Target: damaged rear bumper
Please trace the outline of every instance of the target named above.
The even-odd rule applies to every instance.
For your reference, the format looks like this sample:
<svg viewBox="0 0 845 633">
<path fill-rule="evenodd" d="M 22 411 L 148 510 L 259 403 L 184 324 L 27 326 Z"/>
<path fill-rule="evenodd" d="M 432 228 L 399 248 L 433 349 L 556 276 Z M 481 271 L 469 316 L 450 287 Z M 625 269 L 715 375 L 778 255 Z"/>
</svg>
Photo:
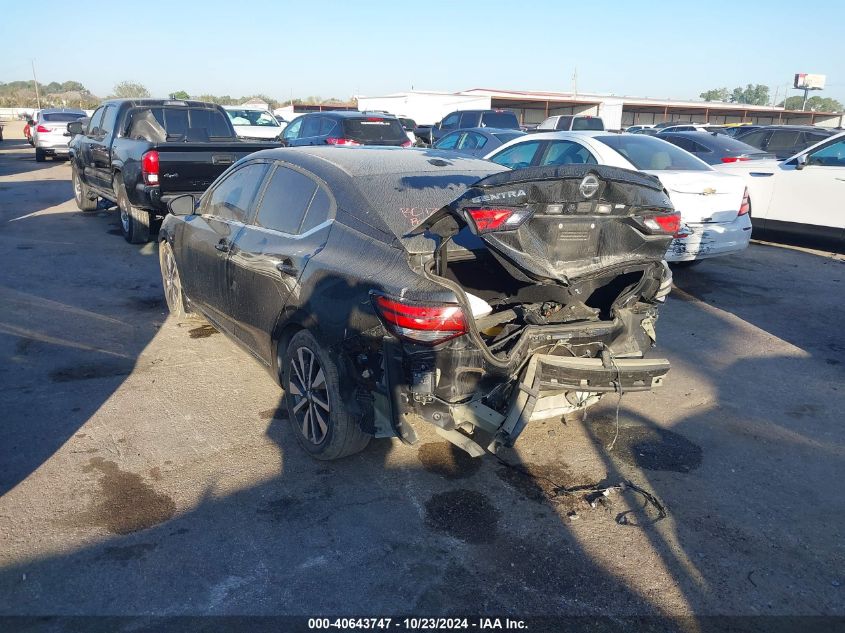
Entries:
<svg viewBox="0 0 845 633">
<path fill-rule="evenodd" d="M 517 377 L 496 386 L 510 390 L 506 408 L 497 410 L 488 406 L 483 395 L 468 402 L 449 403 L 430 395 L 422 399 L 395 382 L 391 390 L 392 426 L 400 438 L 409 443 L 417 441 L 414 426 L 422 422 L 432 423 L 438 433 L 474 456 L 485 453 L 484 444 L 491 453 L 499 446 L 512 446 L 531 419 L 542 419 L 582 409 L 597 402 L 604 393 L 646 391 L 659 387 L 670 368 L 669 361 L 664 359 L 614 358 L 607 354 L 602 358 L 578 358 L 534 353 Z M 388 374 L 396 378 L 401 367 L 395 366 Z"/>
</svg>

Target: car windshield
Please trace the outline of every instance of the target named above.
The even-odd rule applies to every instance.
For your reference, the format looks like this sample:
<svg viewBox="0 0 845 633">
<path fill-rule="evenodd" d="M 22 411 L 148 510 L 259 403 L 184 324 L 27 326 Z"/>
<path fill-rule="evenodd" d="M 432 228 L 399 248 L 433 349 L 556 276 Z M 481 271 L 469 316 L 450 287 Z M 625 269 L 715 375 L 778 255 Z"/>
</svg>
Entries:
<svg viewBox="0 0 845 633">
<path fill-rule="evenodd" d="M 623 156 L 638 169 L 648 170 L 709 171 L 710 167 L 687 152 L 665 141 L 646 135 L 609 135 L 593 137 L 608 146 Z"/>
<path fill-rule="evenodd" d="M 86 116 L 84 112 L 63 112 L 59 113 L 42 113 L 42 119 L 46 122 L 68 122 L 75 121 Z"/>
<path fill-rule="evenodd" d="M 399 120 L 391 118 L 367 117 L 360 118 L 350 118 L 343 121 L 345 136 L 356 141 L 364 143 L 376 141 L 407 141 L 407 136 Z"/>
<path fill-rule="evenodd" d="M 250 126 L 273 127 L 279 127 L 279 123 L 273 115 L 266 111 L 243 109 L 227 109 L 226 111 L 234 126 Z"/>
<path fill-rule="evenodd" d="M 512 133 L 494 133 L 493 135 L 503 144 L 508 142 L 516 138 L 525 135 L 520 132 L 514 132 Z"/>
</svg>

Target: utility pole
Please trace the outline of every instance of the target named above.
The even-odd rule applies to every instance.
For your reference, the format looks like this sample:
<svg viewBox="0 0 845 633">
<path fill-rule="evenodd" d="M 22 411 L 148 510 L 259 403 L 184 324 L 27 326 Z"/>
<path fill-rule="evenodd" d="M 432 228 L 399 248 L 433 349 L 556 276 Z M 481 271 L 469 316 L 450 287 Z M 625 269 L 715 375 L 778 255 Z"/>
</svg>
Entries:
<svg viewBox="0 0 845 633">
<path fill-rule="evenodd" d="M 573 93 L 576 100 L 577 100 L 577 95 L 578 91 L 577 86 L 577 67 L 575 67 L 574 72 L 572 77 Z"/>
<path fill-rule="evenodd" d="M 40 100 L 40 96 L 37 78 L 36 76 L 34 62 L 34 58 L 31 62 L 35 88 L 37 104 L 37 107 L 40 111 L 41 107 Z"/>
</svg>

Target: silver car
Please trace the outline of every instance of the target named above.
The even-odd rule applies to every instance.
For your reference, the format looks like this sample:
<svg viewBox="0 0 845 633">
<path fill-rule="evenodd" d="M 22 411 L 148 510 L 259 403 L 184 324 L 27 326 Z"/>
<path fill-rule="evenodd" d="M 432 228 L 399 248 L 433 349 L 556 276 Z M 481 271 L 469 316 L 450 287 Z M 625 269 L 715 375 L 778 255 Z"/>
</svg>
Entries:
<svg viewBox="0 0 845 633">
<path fill-rule="evenodd" d="M 44 162 L 47 156 L 68 156 L 68 145 L 70 137 L 67 131 L 67 123 L 86 117 L 86 113 L 82 110 L 70 109 L 44 109 L 38 112 L 30 129 L 32 144 L 35 148 L 35 156 L 36 162 Z"/>
</svg>

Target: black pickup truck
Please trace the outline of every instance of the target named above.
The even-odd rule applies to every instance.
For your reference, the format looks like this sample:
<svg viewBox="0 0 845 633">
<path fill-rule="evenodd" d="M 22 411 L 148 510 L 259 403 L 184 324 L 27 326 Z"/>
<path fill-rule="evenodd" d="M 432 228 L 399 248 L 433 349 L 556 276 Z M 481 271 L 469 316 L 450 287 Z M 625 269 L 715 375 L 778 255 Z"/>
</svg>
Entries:
<svg viewBox="0 0 845 633">
<path fill-rule="evenodd" d="M 106 101 L 97 109 L 86 124 L 82 122 L 67 124 L 72 138 L 69 146 L 74 194 L 77 206 L 84 211 L 95 211 L 100 197 L 115 203 L 119 210 L 123 236 L 131 243 L 143 243 L 149 240 L 161 218 L 167 213 L 167 204 L 174 196 L 203 193 L 218 176 L 240 158 L 259 150 L 278 147 L 279 143 L 248 142 L 238 138 L 228 116 L 219 105 L 194 101 L 143 99 L 117 99 Z"/>
</svg>

